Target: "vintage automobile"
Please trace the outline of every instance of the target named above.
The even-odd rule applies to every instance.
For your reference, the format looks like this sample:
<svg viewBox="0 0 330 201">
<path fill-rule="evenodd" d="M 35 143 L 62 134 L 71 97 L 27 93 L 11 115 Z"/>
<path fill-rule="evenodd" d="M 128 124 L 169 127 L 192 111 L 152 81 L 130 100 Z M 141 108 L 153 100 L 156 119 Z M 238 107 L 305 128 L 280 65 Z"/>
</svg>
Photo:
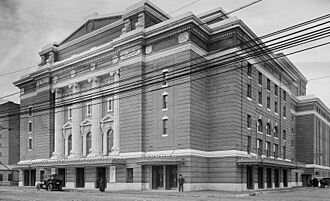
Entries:
<svg viewBox="0 0 330 201">
<path fill-rule="evenodd" d="M 57 175 L 55 174 L 52 174 L 48 175 L 44 175 L 44 180 L 38 183 L 37 183 L 36 187 L 38 191 L 41 189 L 45 189 L 49 191 L 56 190 L 62 190 L 63 181 L 59 179 Z"/>
<path fill-rule="evenodd" d="M 330 178 L 323 178 L 321 179 L 320 180 L 320 188 L 325 188 L 325 186 L 328 186 L 329 188 L 330 184 Z"/>
</svg>

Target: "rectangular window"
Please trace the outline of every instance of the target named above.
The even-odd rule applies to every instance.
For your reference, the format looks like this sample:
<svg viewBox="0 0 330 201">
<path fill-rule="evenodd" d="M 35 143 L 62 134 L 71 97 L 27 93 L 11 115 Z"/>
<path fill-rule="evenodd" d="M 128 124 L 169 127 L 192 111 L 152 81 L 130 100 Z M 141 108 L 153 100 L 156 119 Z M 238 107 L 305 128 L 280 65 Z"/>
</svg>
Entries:
<svg viewBox="0 0 330 201">
<path fill-rule="evenodd" d="M 28 126 L 28 131 L 31 132 L 32 132 L 32 123 L 33 122 L 29 121 Z"/>
<path fill-rule="evenodd" d="M 291 140 L 291 147 L 294 147 L 294 142 L 295 141 Z"/>
<path fill-rule="evenodd" d="M 163 94 L 163 99 L 162 97 L 163 101 L 162 99 L 163 105 L 163 107 L 161 108 L 166 109 L 167 109 L 168 105 L 168 94 Z"/>
<path fill-rule="evenodd" d="M 267 96 L 267 109 L 270 109 L 270 98 L 271 97 Z"/>
<path fill-rule="evenodd" d="M 278 158 L 278 145 L 276 144 L 274 144 L 274 158 Z"/>
<path fill-rule="evenodd" d="M 251 77 L 252 73 L 252 66 L 249 62 L 247 66 L 247 76 Z"/>
<path fill-rule="evenodd" d="M 133 183 L 133 168 L 127 168 L 126 171 L 126 183 Z"/>
<path fill-rule="evenodd" d="M 247 84 L 247 96 L 248 98 L 252 98 L 252 92 L 251 85 L 249 84 Z"/>
<path fill-rule="evenodd" d="M 0 143 L 0 149 L 2 147 L 2 143 Z"/>
<path fill-rule="evenodd" d="M 88 104 L 87 102 L 86 108 L 86 112 L 87 116 L 91 115 L 92 109 L 92 104 L 90 101 Z"/>
<path fill-rule="evenodd" d="M 162 135 L 167 135 L 168 133 L 167 132 L 168 124 L 167 126 L 168 122 L 168 119 L 163 119 L 162 122 L 162 131 L 163 131 Z"/>
<path fill-rule="evenodd" d="M 260 71 L 258 74 L 258 84 L 262 86 L 262 73 Z"/>
<path fill-rule="evenodd" d="M 283 90 L 283 100 L 286 101 L 286 92 L 287 91 Z"/>
<path fill-rule="evenodd" d="M 274 103 L 274 110 L 277 115 L 278 113 L 278 102 L 276 100 Z"/>
<path fill-rule="evenodd" d="M 261 106 L 262 104 L 262 91 L 259 91 L 258 94 L 258 102 Z"/>
<path fill-rule="evenodd" d="M 32 116 L 32 106 L 29 106 L 29 116 Z"/>
<path fill-rule="evenodd" d="M 247 153 L 250 154 L 251 152 L 251 136 L 248 136 L 247 141 L 248 141 L 247 144 Z"/>
<path fill-rule="evenodd" d="M 3 174 L 0 174 L 0 181 L 3 181 Z"/>
<path fill-rule="evenodd" d="M 113 97 L 109 97 L 107 100 L 107 110 L 108 112 L 113 111 Z"/>
<path fill-rule="evenodd" d="M 286 159 L 286 146 L 283 146 L 283 159 Z"/>
<path fill-rule="evenodd" d="M 267 89 L 269 92 L 271 87 L 270 86 L 270 81 L 267 77 Z"/>
<path fill-rule="evenodd" d="M 286 130 L 283 130 L 283 140 L 286 140 L 287 139 Z"/>
<path fill-rule="evenodd" d="M 28 141 L 29 145 L 28 143 L 29 149 L 32 149 L 32 138 L 29 138 L 29 143 Z"/>
<path fill-rule="evenodd" d="M 263 145 L 262 144 L 262 140 L 258 139 L 257 142 L 257 148 L 258 156 L 261 156 L 262 154 Z"/>
<path fill-rule="evenodd" d="M 283 106 L 283 117 L 286 117 L 286 106 Z"/>
<path fill-rule="evenodd" d="M 271 147 L 271 143 L 270 142 L 266 142 L 266 156 L 269 157 L 270 157 L 271 153 L 271 149 L 270 151 Z"/>
<path fill-rule="evenodd" d="M 69 120 L 72 119 L 72 106 L 68 106 L 68 115 L 67 113 L 68 117 Z"/>
<path fill-rule="evenodd" d="M 13 175 L 12 174 L 8 174 L 8 181 L 13 181 Z"/>
<path fill-rule="evenodd" d="M 167 86 L 167 80 L 168 72 L 166 68 L 165 70 L 163 70 L 162 78 L 163 82 L 162 80 L 163 83 L 163 86 Z"/>
<path fill-rule="evenodd" d="M 278 96 L 278 87 L 275 83 L 275 87 L 274 92 L 275 96 Z"/>
<path fill-rule="evenodd" d="M 247 128 L 251 128 L 251 115 L 248 114 L 247 117 Z"/>
</svg>

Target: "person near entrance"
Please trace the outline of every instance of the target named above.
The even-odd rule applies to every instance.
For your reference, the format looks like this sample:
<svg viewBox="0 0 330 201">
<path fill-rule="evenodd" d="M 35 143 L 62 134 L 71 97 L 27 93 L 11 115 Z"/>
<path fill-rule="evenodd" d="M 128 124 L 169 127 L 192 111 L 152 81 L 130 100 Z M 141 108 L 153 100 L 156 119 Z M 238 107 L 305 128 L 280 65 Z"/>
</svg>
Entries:
<svg viewBox="0 0 330 201">
<path fill-rule="evenodd" d="M 178 181 L 179 185 L 179 192 L 182 191 L 183 193 L 183 189 L 184 179 L 180 173 Z"/>
<path fill-rule="evenodd" d="M 99 190 L 102 192 L 106 191 L 105 190 L 105 182 L 103 178 L 100 178 L 99 181 Z"/>
</svg>

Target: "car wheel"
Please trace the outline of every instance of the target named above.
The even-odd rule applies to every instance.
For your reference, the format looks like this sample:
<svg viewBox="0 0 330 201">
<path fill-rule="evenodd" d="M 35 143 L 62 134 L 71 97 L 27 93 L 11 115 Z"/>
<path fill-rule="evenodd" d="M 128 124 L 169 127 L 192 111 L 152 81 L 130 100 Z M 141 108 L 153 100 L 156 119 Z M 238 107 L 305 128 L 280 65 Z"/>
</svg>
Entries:
<svg viewBox="0 0 330 201">
<path fill-rule="evenodd" d="M 50 183 L 47 188 L 48 191 L 51 191 L 53 187 L 52 183 L 51 185 Z"/>
<path fill-rule="evenodd" d="M 39 184 L 36 186 L 37 191 L 39 191 L 41 188 Z"/>
</svg>

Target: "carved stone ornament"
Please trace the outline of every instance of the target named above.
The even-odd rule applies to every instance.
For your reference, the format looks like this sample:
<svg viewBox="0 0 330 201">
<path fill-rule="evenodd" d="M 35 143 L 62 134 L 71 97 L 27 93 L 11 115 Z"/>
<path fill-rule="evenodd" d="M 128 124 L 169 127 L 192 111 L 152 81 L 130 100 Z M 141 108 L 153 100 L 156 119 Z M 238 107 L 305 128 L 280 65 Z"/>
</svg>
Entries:
<svg viewBox="0 0 330 201">
<path fill-rule="evenodd" d="M 97 65 L 95 63 L 91 63 L 93 64 L 90 64 L 90 71 L 94 71 Z"/>
<path fill-rule="evenodd" d="M 118 61 L 119 60 L 117 56 L 114 56 L 112 59 L 112 63 L 116 64 Z"/>
<path fill-rule="evenodd" d="M 75 77 L 76 73 L 75 70 L 72 70 L 70 73 L 70 74 L 72 78 Z"/>
<path fill-rule="evenodd" d="M 152 45 L 148 45 L 150 46 L 147 46 L 145 50 L 146 52 L 146 54 L 150 54 L 152 51 Z"/>
<path fill-rule="evenodd" d="M 178 42 L 181 43 L 187 42 L 189 39 L 189 33 L 188 32 L 184 32 L 184 33 L 179 34 L 178 38 Z"/>
<path fill-rule="evenodd" d="M 56 77 L 55 75 L 53 78 L 53 83 L 57 83 L 58 79 L 57 75 Z"/>
</svg>

